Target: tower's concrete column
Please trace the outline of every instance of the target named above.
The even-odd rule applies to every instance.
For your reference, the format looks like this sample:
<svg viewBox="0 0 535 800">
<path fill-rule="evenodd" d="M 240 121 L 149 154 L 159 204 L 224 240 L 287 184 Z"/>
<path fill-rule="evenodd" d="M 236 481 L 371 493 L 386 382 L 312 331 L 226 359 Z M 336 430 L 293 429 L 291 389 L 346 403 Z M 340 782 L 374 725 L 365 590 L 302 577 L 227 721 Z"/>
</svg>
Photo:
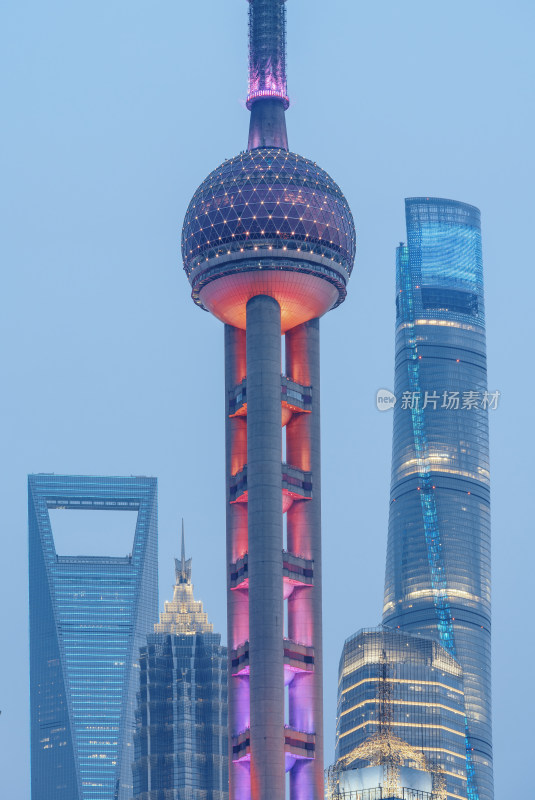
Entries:
<svg viewBox="0 0 535 800">
<path fill-rule="evenodd" d="M 285 335 L 286 375 L 302 385 L 312 387 L 312 406 L 310 414 L 295 414 L 286 427 L 286 451 L 288 463 L 312 473 L 312 499 L 294 502 L 287 515 L 287 549 L 314 561 L 314 586 L 295 589 L 288 601 L 288 632 L 289 638 L 314 647 L 314 669 L 313 673 L 296 675 L 289 688 L 289 722 L 292 727 L 315 734 L 315 757 L 313 761 L 297 761 L 290 774 L 291 800 L 322 800 L 324 795 L 323 752 L 322 598 L 321 591 L 321 489 L 320 452 L 320 386 L 319 319 L 314 319 L 289 330 Z"/>
<path fill-rule="evenodd" d="M 247 446 L 249 614 L 250 700 L 251 787 L 253 800 L 283 800 L 285 793 L 284 715 L 282 546 L 283 542 L 281 463 L 281 311 L 276 299 L 259 294 L 248 301 L 246 311 L 247 375 Z"/>
<path fill-rule="evenodd" d="M 225 325 L 225 424 L 226 446 L 226 520 L 227 542 L 227 622 L 229 655 L 228 680 L 229 762 L 229 800 L 249 800 L 251 795 L 249 769 L 247 764 L 233 762 L 233 738 L 249 726 L 249 681 L 247 677 L 232 676 L 230 651 L 248 639 L 248 591 L 231 591 L 230 584 L 231 565 L 247 552 L 247 503 L 230 503 L 230 489 L 231 477 L 242 469 L 247 460 L 247 423 L 244 417 L 229 417 L 229 395 L 246 375 L 246 332 L 230 325 Z"/>
</svg>

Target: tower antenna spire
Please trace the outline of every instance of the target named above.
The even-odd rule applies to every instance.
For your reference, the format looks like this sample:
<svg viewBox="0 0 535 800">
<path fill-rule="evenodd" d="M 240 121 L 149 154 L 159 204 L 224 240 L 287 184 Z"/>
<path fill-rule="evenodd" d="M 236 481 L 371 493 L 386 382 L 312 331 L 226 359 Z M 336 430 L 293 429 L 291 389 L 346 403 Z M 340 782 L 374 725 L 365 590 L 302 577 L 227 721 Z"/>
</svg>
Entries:
<svg viewBox="0 0 535 800">
<path fill-rule="evenodd" d="M 175 568 L 176 584 L 191 583 L 191 564 L 192 560 L 191 558 L 186 560 L 185 549 L 184 522 L 182 517 L 181 534 L 181 556 L 180 561 L 175 558 Z"/>
<path fill-rule="evenodd" d="M 246 104 L 251 113 L 248 149 L 271 146 L 287 150 L 288 146 L 285 117 L 285 111 L 289 105 L 287 93 L 286 64 L 286 0 L 249 0 L 249 89 Z"/>
</svg>

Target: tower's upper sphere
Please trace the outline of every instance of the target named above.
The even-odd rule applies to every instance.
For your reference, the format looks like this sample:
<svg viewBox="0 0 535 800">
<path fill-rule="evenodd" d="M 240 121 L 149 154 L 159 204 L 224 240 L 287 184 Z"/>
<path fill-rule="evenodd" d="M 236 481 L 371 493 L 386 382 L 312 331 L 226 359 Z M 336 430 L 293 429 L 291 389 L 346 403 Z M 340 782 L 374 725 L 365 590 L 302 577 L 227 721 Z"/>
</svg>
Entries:
<svg viewBox="0 0 535 800">
<path fill-rule="evenodd" d="M 193 300 L 226 323 L 245 329 L 245 307 L 248 299 L 257 294 L 265 294 L 275 297 L 281 306 L 283 331 L 314 317 L 320 316 L 344 300 L 355 254 L 355 227 L 349 206 L 339 187 L 326 172 L 309 160 L 283 149 L 263 147 L 244 152 L 225 162 L 210 174 L 193 195 L 185 217 L 182 234 L 182 252 L 185 270 L 191 284 Z"/>
</svg>

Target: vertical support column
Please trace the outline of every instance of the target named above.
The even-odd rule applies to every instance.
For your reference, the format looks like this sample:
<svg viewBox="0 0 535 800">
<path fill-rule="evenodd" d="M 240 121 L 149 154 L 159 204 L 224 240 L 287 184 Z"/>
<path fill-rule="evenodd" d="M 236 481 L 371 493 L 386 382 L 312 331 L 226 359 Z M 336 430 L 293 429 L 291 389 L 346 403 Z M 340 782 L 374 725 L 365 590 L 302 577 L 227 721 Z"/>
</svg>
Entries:
<svg viewBox="0 0 535 800">
<path fill-rule="evenodd" d="M 149 666 L 149 655 L 147 651 L 147 662 L 146 705 L 147 722 L 146 720 L 147 732 L 147 792 L 150 794 L 152 790 L 152 741 L 151 708 L 151 676 Z"/>
<path fill-rule="evenodd" d="M 323 749 L 323 712 L 321 554 L 321 484 L 320 461 L 320 396 L 319 319 L 314 319 L 288 331 L 285 337 L 286 359 L 286 375 L 300 384 L 312 386 L 312 405 L 311 414 L 295 414 L 286 427 L 287 462 L 312 473 L 312 496 L 311 500 L 294 502 L 287 515 L 287 546 L 289 551 L 314 561 L 314 586 L 297 588 L 288 599 L 288 637 L 314 648 L 314 669 L 313 673 L 296 675 L 289 688 L 289 722 L 293 728 L 315 734 L 315 759 L 310 761 L 297 761 L 290 774 L 290 786 L 291 800 L 324 800 Z"/>
<path fill-rule="evenodd" d="M 282 446 L 281 425 L 281 311 L 276 299 L 258 294 L 247 302 L 246 313 L 247 371 L 247 447 L 249 608 L 251 792 L 253 800 L 282 800 L 285 796 L 283 627 L 282 546 L 283 542 L 281 461 Z"/>
<path fill-rule="evenodd" d="M 225 427 L 226 449 L 226 521 L 227 543 L 227 621 L 229 658 L 228 663 L 228 713 L 229 735 L 229 800 L 250 800 L 251 793 L 249 768 L 247 764 L 233 762 L 233 746 L 232 737 L 240 733 L 249 726 L 249 681 L 247 677 L 232 676 L 231 651 L 248 639 L 248 622 L 249 608 L 247 591 L 232 591 L 230 587 L 231 565 L 247 551 L 247 503 L 230 503 L 230 478 L 244 467 L 247 459 L 247 423 L 244 417 L 229 417 L 229 394 L 246 375 L 246 331 L 225 324 Z"/>
</svg>

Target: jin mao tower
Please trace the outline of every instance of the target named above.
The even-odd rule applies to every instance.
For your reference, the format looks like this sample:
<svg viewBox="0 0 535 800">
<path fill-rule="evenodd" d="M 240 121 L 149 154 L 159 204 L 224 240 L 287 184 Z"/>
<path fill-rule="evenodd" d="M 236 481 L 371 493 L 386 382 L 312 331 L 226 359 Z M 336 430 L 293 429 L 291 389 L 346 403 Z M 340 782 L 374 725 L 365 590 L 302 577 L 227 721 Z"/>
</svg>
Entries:
<svg viewBox="0 0 535 800">
<path fill-rule="evenodd" d="M 288 150 L 285 115 L 289 103 L 286 84 L 284 0 L 249 0 L 249 91 L 246 105 L 251 110 L 248 149 L 217 167 L 196 190 L 187 211 L 182 232 L 182 254 L 194 301 L 225 324 L 226 503 L 229 673 L 229 764 L 231 800 L 281 800 L 285 795 L 285 774 L 288 770 L 291 800 L 319 800 L 323 795 L 321 582 L 319 378 L 319 318 L 344 300 L 354 260 L 355 232 L 350 208 L 335 181 L 313 162 Z M 281 335 L 285 346 L 285 372 L 282 376 Z M 286 459 L 282 461 L 284 435 Z"/>
<path fill-rule="evenodd" d="M 186 557 L 183 531 L 181 560 L 175 559 L 175 583 L 172 601 L 165 603 L 165 610 L 140 651 L 140 683 L 136 713 L 136 732 L 134 738 L 133 795 L 136 800 L 228 800 L 227 719 L 227 648 L 220 645 L 220 634 L 215 633 L 201 602 L 195 599 L 192 581 L 192 560 Z"/>
</svg>

